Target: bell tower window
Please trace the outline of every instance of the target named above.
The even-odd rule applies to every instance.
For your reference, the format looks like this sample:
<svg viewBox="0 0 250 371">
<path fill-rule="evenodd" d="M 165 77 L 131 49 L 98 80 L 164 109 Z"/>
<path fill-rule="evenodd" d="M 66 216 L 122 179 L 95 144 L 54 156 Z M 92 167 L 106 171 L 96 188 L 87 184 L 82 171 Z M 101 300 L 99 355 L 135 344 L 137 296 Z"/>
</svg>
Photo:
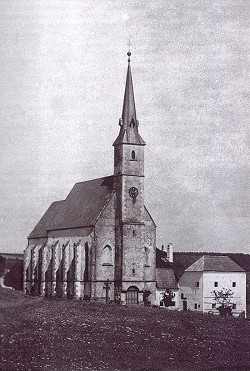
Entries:
<svg viewBox="0 0 250 371">
<path fill-rule="evenodd" d="M 136 151 L 132 150 L 131 155 L 131 159 L 133 160 L 137 159 L 135 157 L 135 152 Z"/>
<path fill-rule="evenodd" d="M 133 117 L 130 122 L 130 127 L 133 127 L 134 129 L 135 125 L 135 120 Z"/>
</svg>

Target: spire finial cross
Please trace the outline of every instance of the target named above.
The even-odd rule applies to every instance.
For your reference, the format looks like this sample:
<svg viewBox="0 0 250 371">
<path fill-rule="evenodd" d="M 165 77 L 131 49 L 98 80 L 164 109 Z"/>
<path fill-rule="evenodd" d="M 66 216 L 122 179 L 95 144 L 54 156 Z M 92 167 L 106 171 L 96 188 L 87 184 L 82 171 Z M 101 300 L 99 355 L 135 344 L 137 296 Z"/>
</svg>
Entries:
<svg viewBox="0 0 250 371">
<path fill-rule="evenodd" d="M 128 50 L 127 54 L 128 58 L 128 62 L 130 62 L 131 51 L 130 50 L 131 44 L 132 46 L 131 41 L 129 37 L 128 44 L 127 43 L 128 47 Z"/>
</svg>

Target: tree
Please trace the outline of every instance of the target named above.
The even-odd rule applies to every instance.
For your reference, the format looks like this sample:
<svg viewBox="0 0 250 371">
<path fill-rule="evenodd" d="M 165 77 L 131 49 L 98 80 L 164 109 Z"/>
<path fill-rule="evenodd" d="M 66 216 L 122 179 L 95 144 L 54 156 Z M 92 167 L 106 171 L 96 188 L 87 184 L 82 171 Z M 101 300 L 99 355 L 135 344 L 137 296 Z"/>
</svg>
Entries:
<svg viewBox="0 0 250 371">
<path fill-rule="evenodd" d="M 1 254 L 0 256 L 0 277 L 2 277 L 4 275 L 5 269 L 6 258 L 4 258 Z"/>
<path fill-rule="evenodd" d="M 10 268 L 8 272 L 6 274 L 4 278 L 4 283 L 6 286 L 14 288 L 16 290 L 20 290 L 20 292 L 23 288 L 23 261 L 19 260 L 17 260 Z"/>
<path fill-rule="evenodd" d="M 143 291 L 143 301 L 145 306 L 150 306 L 151 304 L 151 303 L 148 299 L 149 296 L 152 292 L 150 290 L 146 289 Z"/>
<path fill-rule="evenodd" d="M 232 299 L 234 293 L 233 292 L 231 289 L 227 289 L 223 288 L 222 290 L 217 290 L 219 291 L 214 290 L 213 289 L 212 294 L 214 294 L 214 299 L 220 306 L 215 309 L 218 309 L 219 311 L 221 316 L 230 316 L 232 312 L 233 303 L 231 303 L 231 299 Z"/>
<path fill-rule="evenodd" d="M 173 290 L 168 289 L 164 292 L 160 294 L 163 296 L 162 301 L 164 303 L 165 307 L 174 306 L 174 302 L 173 299 L 175 296 L 175 294 L 171 291 Z"/>
</svg>

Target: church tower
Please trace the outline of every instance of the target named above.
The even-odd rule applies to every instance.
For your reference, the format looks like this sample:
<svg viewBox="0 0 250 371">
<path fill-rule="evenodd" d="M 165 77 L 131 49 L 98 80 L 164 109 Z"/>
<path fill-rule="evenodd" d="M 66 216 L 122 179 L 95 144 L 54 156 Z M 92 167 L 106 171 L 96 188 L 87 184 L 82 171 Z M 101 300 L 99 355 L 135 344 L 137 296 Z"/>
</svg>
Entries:
<svg viewBox="0 0 250 371">
<path fill-rule="evenodd" d="M 138 289 L 138 292 L 142 292 L 148 277 L 150 281 L 155 280 L 154 275 L 145 276 L 145 266 L 147 269 L 147 253 L 145 245 L 146 233 L 144 218 L 145 213 L 144 200 L 144 149 L 145 143 L 139 133 L 139 121 L 137 120 L 134 95 L 130 61 L 131 51 L 128 52 L 128 65 L 123 105 L 122 117 L 119 121 L 120 131 L 118 136 L 114 143 L 114 168 L 116 199 L 115 242 L 115 300 L 119 302 L 124 293 L 131 287 L 131 296 L 136 295 L 132 291 Z M 128 297 L 125 302 L 129 302 Z"/>
</svg>

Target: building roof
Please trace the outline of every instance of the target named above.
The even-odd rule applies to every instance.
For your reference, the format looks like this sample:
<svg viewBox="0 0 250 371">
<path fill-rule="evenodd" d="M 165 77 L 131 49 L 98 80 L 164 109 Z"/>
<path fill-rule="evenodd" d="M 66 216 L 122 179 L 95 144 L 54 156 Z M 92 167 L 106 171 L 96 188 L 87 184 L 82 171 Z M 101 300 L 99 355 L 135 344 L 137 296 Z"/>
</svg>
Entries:
<svg viewBox="0 0 250 371">
<path fill-rule="evenodd" d="M 215 256 L 227 256 L 242 268 L 246 271 L 250 272 L 250 256 L 249 254 L 237 253 L 229 253 L 207 252 L 174 252 L 173 255 L 174 255 L 173 264 L 175 273 L 177 277 L 177 279 L 179 279 L 187 268 L 204 255 Z"/>
<path fill-rule="evenodd" d="M 173 268 L 156 268 L 156 284 L 157 288 L 165 290 L 168 289 L 178 289 L 178 285 L 177 284 L 176 279 Z"/>
<path fill-rule="evenodd" d="M 127 73 L 125 89 L 124 98 L 123 104 L 122 117 L 119 122 L 120 126 L 120 131 L 118 136 L 114 143 L 114 145 L 123 143 L 130 144 L 145 145 L 145 143 L 141 137 L 138 131 L 138 127 L 139 123 L 136 117 L 136 111 L 134 95 L 132 76 L 131 68 L 130 63 L 130 57 L 131 53 L 129 51 L 128 56 L 129 56 Z"/>
<path fill-rule="evenodd" d="M 156 284 L 157 288 L 164 290 L 171 289 L 178 289 L 175 272 L 174 269 L 174 264 L 167 259 L 167 252 L 159 249 L 157 247 L 156 252 Z"/>
<path fill-rule="evenodd" d="M 173 267 L 173 263 L 169 262 L 169 260 L 167 258 L 167 252 L 164 251 L 157 248 L 156 249 L 156 268 L 171 268 Z"/>
<path fill-rule="evenodd" d="M 227 256 L 214 256 L 204 255 L 196 261 L 186 269 L 184 270 L 187 272 L 207 271 L 228 272 L 244 272 L 244 270 L 236 263 Z"/>
<path fill-rule="evenodd" d="M 113 191 L 114 179 L 113 175 L 108 177 L 100 178 L 83 182 L 76 183 L 65 200 L 52 203 L 48 210 L 45 213 L 28 237 L 29 238 L 46 237 L 46 231 L 51 230 L 75 228 L 94 225 L 98 216 L 110 199 L 110 198 Z"/>
</svg>

